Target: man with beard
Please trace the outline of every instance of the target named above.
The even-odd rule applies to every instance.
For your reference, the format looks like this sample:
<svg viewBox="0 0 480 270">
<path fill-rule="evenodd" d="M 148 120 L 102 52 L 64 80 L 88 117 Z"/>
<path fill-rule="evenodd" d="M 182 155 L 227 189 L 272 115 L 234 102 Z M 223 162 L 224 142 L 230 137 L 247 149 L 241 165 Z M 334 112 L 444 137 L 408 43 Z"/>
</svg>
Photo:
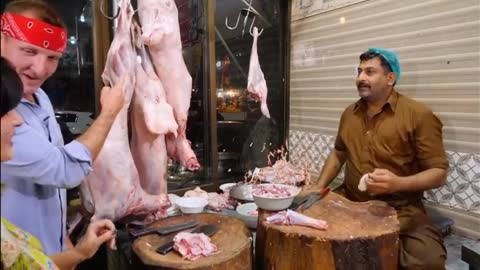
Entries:
<svg viewBox="0 0 480 270">
<path fill-rule="evenodd" d="M 327 187 L 337 175 L 345 162 L 345 175 L 342 190 L 347 198 L 353 201 L 383 200 L 396 209 L 400 225 L 400 239 L 399 268 L 404 269 L 445 269 L 446 252 L 441 235 L 426 214 L 422 201 L 424 191 L 442 186 L 446 180 L 448 165 L 442 139 L 442 123 L 426 106 L 395 91 L 394 87 L 400 76 L 400 64 L 394 51 L 380 48 L 371 48 L 361 55 L 356 82 L 360 99 L 346 108 L 341 117 L 335 145 L 324 166 L 314 189 Z M 365 189 L 358 185 L 363 175 L 365 180 Z"/>
</svg>

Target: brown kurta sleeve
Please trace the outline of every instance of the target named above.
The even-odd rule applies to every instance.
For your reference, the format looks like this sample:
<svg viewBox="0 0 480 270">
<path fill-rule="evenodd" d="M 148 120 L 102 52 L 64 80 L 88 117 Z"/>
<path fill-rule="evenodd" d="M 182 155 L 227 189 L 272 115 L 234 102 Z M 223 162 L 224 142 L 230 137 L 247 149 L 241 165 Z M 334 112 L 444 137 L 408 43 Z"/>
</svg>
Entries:
<svg viewBox="0 0 480 270">
<path fill-rule="evenodd" d="M 341 136 L 341 134 L 345 120 L 344 121 L 346 111 L 349 109 L 347 108 L 342 114 L 341 119 L 340 117 L 339 127 L 337 131 L 337 134 L 334 145 L 334 149 L 338 151 L 344 152 L 348 151 L 347 150 L 346 146 Z"/>
<path fill-rule="evenodd" d="M 443 144 L 442 131 L 442 123 L 438 117 L 430 110 L 425 110 L 418 114 L 415 133 L 415 138 L 416 156 L 422 170 L 434 168 L 448 169 L 448 162 Z"/>
</svg>

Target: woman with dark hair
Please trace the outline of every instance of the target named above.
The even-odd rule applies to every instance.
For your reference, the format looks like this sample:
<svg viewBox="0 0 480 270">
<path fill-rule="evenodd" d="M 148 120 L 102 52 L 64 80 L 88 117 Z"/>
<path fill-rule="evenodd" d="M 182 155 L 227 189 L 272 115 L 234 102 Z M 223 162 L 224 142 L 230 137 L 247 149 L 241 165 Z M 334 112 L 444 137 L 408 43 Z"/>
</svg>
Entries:
<svg viewBox="0 0 480 270">
<path fill-rule="evenodd" d="M 0 104 L 1 127 L 0 131 L 1 145 L 1 161 L 9 160 L 12 156 L 12 139 L 15 127 L 20 125 L 22 122 L 21 118 L 14 109 L 20 101 L 23 94 L 23 85 L 15 70 L 13 70 L 5 59 L 1 57 L 1 81 Z"/>
<path fill-rule="evenodd" d="M 113 223 L 108 220 L 99 220 L 91 223 L 88 228 L 84 236 L 75 247 L 53 255 L 49 257 L 43 253 L 42 245 L 35 236 L 22 230 L 6 220 L 2 216 L 1 221 L 1 269 L 73 269 L 76 265 L 84 260 L 92 257 L 96 252 L 100 245 L 108 241 L 113 241 L 115 234 L 115 228 Z M 0 57 L 1 84 L 0 95 L 0 115 L 1 127 L 0 131 L 1 143 L 1 162 L 11 159 L 13 154 L 12 147 L 12 138 L 16 127 L 22 125 L 22 120 L 18 113 L 14 110 L 20 101 L 23 94 L 23 85 L 18 75 L 6 59 Z"/>
</svg>

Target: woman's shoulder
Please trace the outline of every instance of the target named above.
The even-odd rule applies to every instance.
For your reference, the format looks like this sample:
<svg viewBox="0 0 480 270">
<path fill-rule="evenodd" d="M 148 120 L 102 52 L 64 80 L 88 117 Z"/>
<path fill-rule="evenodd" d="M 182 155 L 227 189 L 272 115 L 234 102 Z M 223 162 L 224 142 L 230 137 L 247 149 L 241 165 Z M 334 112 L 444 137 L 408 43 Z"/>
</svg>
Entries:
<svg viewBox="0 0 480 270">
<path fill-rule="evenodd" d="M 44 269 L 50 269 L 54 270 L 58 269 L 50 258 L 44 254 L 40 242 L 34 236 L 11 223 L 2 217 L 1 220 L 1 257 L 2 265 L 7 269 L 25 269 L 29 270 Z"/>
</svg>

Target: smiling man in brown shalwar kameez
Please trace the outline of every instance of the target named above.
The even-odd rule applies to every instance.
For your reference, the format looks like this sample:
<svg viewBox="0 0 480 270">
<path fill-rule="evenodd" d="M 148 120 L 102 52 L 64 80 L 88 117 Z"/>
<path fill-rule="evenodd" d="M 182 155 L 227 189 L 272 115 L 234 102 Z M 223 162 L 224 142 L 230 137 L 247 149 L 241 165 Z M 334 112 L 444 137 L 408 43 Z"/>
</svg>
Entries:
<svg viewBox="0 0 480 270">
<path fill-rule="evenodd" d="M 346 108 L 341 117 L 335 147 L 324 165 L 315 189 L 328 186 L 340 171 L 342 165 L 346 162 L 343 189 L 346 197 L 353 201 L 381 200 L 386 202 L 396 209 L 400 225 L 400 244 L 399 265 L 400 269 L 445 269 L 446 252 L 441 235 L 426 214 L 422 203 L 423 191 L 442 186 L 446 180 L 448 165 L 442 139 L 442 123 L 427 106 L 395 92 L 394 87 L 400 76 L 400 67 L 396 54 L 390 50 L 378 48 L 372 48 L 361 55 L 356 82 L 360 99 Z M 365 174 L 369 175 L 366 181 L 367 191 L 361 192 L 358 187 L 360 178 Z"/>
</svg>

